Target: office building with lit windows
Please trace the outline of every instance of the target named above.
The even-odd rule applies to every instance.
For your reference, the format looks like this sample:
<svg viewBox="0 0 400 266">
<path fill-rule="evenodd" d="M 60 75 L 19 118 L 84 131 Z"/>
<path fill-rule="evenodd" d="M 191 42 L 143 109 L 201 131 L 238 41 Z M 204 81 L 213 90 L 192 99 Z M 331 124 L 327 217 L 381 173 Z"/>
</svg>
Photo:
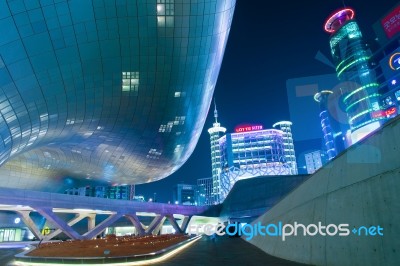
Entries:
<svg viewBox="0 0 400 266">
<path fill-rule="evenodd" d="M 197 187 L 196 185 L 184 184 L 178 184 L 174 186 L 173 195 L 173 200 L 175 204 L 186 205 L 197 205 Z"/>
<path fill-rule="evenodd" d="M 294 148 L 289 151 L 285 150 L 285 142 L 284 138 L 285 134 L 282 130 L 272 129 L 263 129 L 263 125 L 240 125 L 235 128 L 235 133 L 229 133 L 222 137 L 218 140 L 219 144 L 221 165 L 220 184 L 220 199 L 224 199 L 232 188 L 236 181 L 262 175 L 291 175 L 297 173 L 297 167 L 293 170 L 292 157 L 286 158 L 286 155 L 294 153 Z"/>
<path fill-rule="evenodd" d="M 139 0 L 99 1 L 61 0 L 57 1 L 1 1 L 0 40 L 0 169 L 1 186 L 11 188 L 19 188 L 63 193 L 67 188 L 103 185 L 140 184 L 159 180 L 173 174 L 191 155 L 201 134 L 212 99 L 228 38 L 236 0 L 187 1 L 183 0 Z"/>
<path fill-rule="evenodd" d="M 312 174 L 320 168 L 327 162 L 329 158 L 326 158 L 326 153 L 321 150 L 317 150 L 315 151 L 309 152 L 305 154 L 305 159 L 307 172 L 308 174 Z"/>
<path fill-rule="evenodd" d="M 199 206 L 213 205 L 214 204 L 213 195 L 213 179 L 214 178 L 210 177 L 209 178 L 205 178 L 197 179 L 197 196 L 198 200 L 197 201 Z"/>
<path fill-rule="evenodd" d="M 77 195 L 91 197 L 105 198 L 114 199 L 129 200 L 133 200 L 135 196 L 135 185 L 122 185 L 120 186 L 89 186 L 77 188 L 70 188 L 65 190 L 64 194 L 73 195 Z"/>
<path fill-rule="evenodd" d="M 292 127 L 292 122 L 288 121 L 281 121 L 274 124 L 272 128 L 277 128 L 283 132 L 284 156 L 285 155 L 286 160 L 289 165 L 291 170 L 290 174 L 294 175 L 298 174 L 298 172 L 296 158 L 294 147 L 294 144 L 292 134 L 291 125 Z"/>
<path fill-rule="evenodd" d="M 379 85 L 377 81 L 375 72 L 370 65 L 371 52 L 363 40 L 362 35 L 357 23 L 354 19 L 354 11 L 348 8 L 344 8 L 336 12 L 328 18 L 324 26 L 325 31 L 331 34 L 330 41 L 330 47 L 338 78 L 342 81 L 342 92 L 345 94 L 343 100 L 346 107 L 345 112 L 347 113 L 351 134 L 351 142 L 355 143 L 380 126 L 385 118 L 374 114 L 381 112 L 380 99 L 380 95 L 378 91 Z"/>
</svg>

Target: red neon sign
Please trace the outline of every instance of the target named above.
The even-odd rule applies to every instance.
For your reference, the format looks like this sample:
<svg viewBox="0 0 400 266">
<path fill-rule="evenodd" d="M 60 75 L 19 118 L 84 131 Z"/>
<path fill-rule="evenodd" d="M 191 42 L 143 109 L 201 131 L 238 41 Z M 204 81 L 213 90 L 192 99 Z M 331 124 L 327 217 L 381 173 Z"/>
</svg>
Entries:
<svg viewBox="0 0 400 266">
<path fill-rule="evenodd" d="M 385 109 L 385 114 L 386 116 L 390 116 L 396 113 L 397 110 L 396 107 L 392 107 L 390 108 L 386 110 Z"/>
<path fill-rule="evenodd" d="M 386 116 L 388 117 L 396 113 L 397 112 L 397 108 L 396 107 L 393 107 L 389 108 L 385 110 L 381 110 L 372 112 L 371 114 L 372 118 L 377 118 Z"/>
<path fill-rule="evenodd" d="M 377 111 L 375 111 L 371 113 L 372 118 L 377 118 L 385 116 L 385 111 L 381 110 Z"/>
<path fill-rule="evenodd" d="M 261 125 L 240 125 L 236 127 L 235 126 L 235 131 L 236 133 L 247 132 L 251 131 L 262 130 L 263 128 L 263 126 Z"/>
<path fill-rule="evenodd" d="M 400 6 L 399 6 L 396 8 L 383 19 L 382 19 L 381 23 L 386 34 L 389 39 L 395 35 L 396 33 L 400 32 Z"/>
</svg>

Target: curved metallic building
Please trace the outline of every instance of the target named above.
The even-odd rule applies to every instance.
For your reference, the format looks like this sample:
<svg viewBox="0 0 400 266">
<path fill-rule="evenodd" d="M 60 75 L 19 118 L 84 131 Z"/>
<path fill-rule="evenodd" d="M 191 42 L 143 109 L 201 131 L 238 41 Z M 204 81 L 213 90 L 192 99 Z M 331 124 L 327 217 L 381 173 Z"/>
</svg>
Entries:
<svg viewBox="0 0 400 266">
<path fill-rule="evenodd" d="M 211 102 L 229 32 L 236 0 L 187 1 L 183 0 L 87 0 L 33 1 L 0 1 L 0 147 L 0 186 L 55 191 L 90 183 L 137 184 L 155 181 L 165 177 L 177 170 L 190 156 L 200 136 Z"/>
</svg>

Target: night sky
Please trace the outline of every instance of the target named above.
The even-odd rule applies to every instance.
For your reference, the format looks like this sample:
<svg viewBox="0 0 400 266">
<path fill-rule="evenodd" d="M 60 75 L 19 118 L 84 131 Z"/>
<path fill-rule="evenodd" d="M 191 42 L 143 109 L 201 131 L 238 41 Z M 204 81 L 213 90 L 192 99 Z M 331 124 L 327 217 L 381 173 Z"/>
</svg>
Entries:
<svg viewBox="0 0 400 266">
<path fill-rule="evenodd" d="M 333 73 L 334 69 L 330 68 L 314 58 L 319 50 L 331 60 L 329 49 L 329 34 L 323 30 L 323 25 L 328 16 L 343 6 L 343 1 L 339 0 L 273 1 L 261 1 L 237 0 L 232 26 L 221 69 L 214 94 L 216 100 L 220 124 L 227 128 L 227 132 L 233 132 L 236 125 L 244 123 L 264 124 L 264 128 L 272 128 L 272 124 L 281 120 L 290 120 L 286 90 L 286 80 L 299 77 Z M 207 117 L 204 129 L 194 152 L 187 162 L 174 174 L 162 180 L 148 184 L 136 186 L 136 195 L 142 194 L 147 198 L 154 197 L 155 192 L 157 202 L 172 202 L 172 189 L 176 183 L 196 184 L 196 180 L 200 178 L 211 177 L 211 165 L 209 136 L 207 129 L 213 126 L 213 105 Z M 357 0 L 346 0 L 345 5 L 354 9 L 356 19 L 365 39 L 374 38 L 372 25 L 399 2 L 395 0 L 369 1 Z"/>
</svg>

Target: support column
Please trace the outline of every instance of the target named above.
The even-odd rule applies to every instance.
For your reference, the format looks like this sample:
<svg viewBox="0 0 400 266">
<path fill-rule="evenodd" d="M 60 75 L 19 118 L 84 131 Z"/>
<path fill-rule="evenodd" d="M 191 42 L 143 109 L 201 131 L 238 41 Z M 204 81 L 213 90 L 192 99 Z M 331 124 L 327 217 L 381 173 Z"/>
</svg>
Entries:
<svg viewBox="0 0 400 266">
<path fill-rule="evenodd" d="M 175 219 L 172 214 L 168 214 L 170 215 L 166 215 L 166 217 L 169 221 L 171 225 L 172 225 L 175 230 L 175 234 L 179 234 L 183 233 L 181 229 L 177 223 Z"/>
<path fill-rule="evenodd" d="M 88 219 L 88 231 L 89 231 L 95 228 L 95 222 L 96 214 L 89 214 L 87 215 Z"/>
<path fill-rule="evenodd" d="M 91 230 L 84 234 L 83 237 L 85 239 L 92 239 L 105 230 L 106 228 L 107 227 L 111 225 L 123 216 L 122 214 L 117 213 L 110 215 L 108 218 L 98 225 Z"/>
<path fill-rule="evenodd" d="M 91 217 L 95 217 L 97 215 L 95 214 L 91 214 L 81 213 L 77 213 L 74 218 L 69 221 L 68 221 L 67 225 L 71 227 L 80 221 L 87 217 L 89 219 L 88 222 L 89 224 Z M 57 229 L 52 233 L 48 235 L 44 236 L 45 241 L 46 240 L 49 240 L 55 237 L 64 231 L 60 230 L 62 229 Z M 88 224 L 88 230 L 90 230 L 90 228 Z"/>
<path fill-rule="evenodd" d="M 30 211 L 14 211 L 20 215 L 22 220 L 25 224 L 30 230 L 37 239 L 42 240 L 44 237 L 41 233 L 40 231 L 29 215 L 32 212 Z"/>
<path fill-rule="evenodd" d="M 126 214 L 125 217 L 127 217 L 131 222 L 134 226 L 136 228 L 137 232 L 138 235 L 141 236 L 145 235 L 145 230 L 142 225 L 137 216 L 135 215 L 137 214 Z"/>
<path fill-rule="evenodd" d="M 166 220 L 166 217 L 163 217 L 155 229 L 152 234 L 154 235 L 158 235 L 159 234 L 161 230 L 165 220 Z"/>
<path fill-rule="evenodd" d="M 38 207 L 34 209 L 36 209 L 38 213 L 39 213 L 44 217 L 51 222 L 56 225 L 57 229 L 58 228 L 69 237 L 72 239 L 82 239 L 82 236 L 79 234 L 74 230 L 64 221 L 53 212 L 51 208 L 40 208 Z"/>
<path fill-rule="evenodd" d="M 156 215 L 153 220 L 145 231 L 146 234 L 152 234 L 155 229 L 157 228 L 161 221 L 162 222 L 163 222 L 165 218 L 164 215 Z"/>
<path fill-rule="evenodd" d="M 182 219 L 181 229 L 183 233 L 185 233 L 187 229 L 189 223 L 192 217 L 191 215 L 189 216 L 184 216 L 183 221 Z"/>
</svg>

